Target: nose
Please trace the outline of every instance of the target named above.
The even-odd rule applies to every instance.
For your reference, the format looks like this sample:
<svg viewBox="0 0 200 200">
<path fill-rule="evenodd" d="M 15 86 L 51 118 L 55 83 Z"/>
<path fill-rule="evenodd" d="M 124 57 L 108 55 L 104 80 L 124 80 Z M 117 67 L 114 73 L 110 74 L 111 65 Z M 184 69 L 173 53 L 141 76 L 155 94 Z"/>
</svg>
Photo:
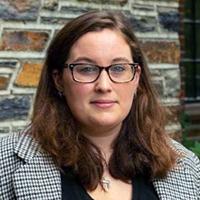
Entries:
<svg viewBox="0 0 200 200">
<path fill-rule="evenodd" d="M 111 85 L 112 81 L 111 81 L 107 72 L 105 71 L 107 70 L 102 70 L 96 82 L 95 83 L 95 90 L 98 92 L 110 92 L 112 90 L 112 86 Z"/>
</svg>

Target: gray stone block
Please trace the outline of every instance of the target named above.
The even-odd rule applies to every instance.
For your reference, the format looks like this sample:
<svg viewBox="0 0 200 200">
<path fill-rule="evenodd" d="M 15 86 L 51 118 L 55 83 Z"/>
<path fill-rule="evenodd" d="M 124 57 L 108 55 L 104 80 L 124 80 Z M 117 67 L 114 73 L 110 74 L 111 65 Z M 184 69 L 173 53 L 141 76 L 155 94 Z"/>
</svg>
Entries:
<svg viewBox="0 0 200 200">
<path fill-rule="evenodd" d="M 160 10 L 158 14 L 159 22 L 162 28 L 172 32 L 178 32 L 179 30 L 179 14 L 177 10 L 167 10 L 163 11 L 163 8 L 161 12 Z"/>
<path fill-rule="evenodd" d="M 36 20 L 38 15 L 39 5 L 40 7 L 40 2 L 38 1 L 32 0 L 28 0 L 24 2 L 19 1 L 15 1 L 1 0 L 0 3 L 0 18 L 6 20 L 25 20 L 29 21 Z"/>
<path fill-rule="evenodd" d="M 153 5 L 144 5 L 146 4 L 142 5 L 144 4 L 139 4 L 133 3 L 132 8 L 133 6 L 133 10 L 135 10 L 135 9 L 139 11 L 148 12 L 153 12 L 155 8 L 154 7 Z"/>
<path fill-rule="evenodd" d="M 157 25 L 155 17 L 144 16 L 140 16 L 139 18 L 139 16 L 135 17 L 134 16 L 130 16 L 129 18 L 134 31 L 139 32 L 152 32 L 156 31 L 156 23 Z"/>
<path fill-rule="evenodd" d="M 13 61 L 0 61 L 0 67 L 4 67 L 8 68 L 6 67 L 11 68 L 15 68 L 17 64 L 17 62 Z"/>
<path fill-rule="evenodd" d="M 164 79 L 160 78 L 156 78 L 156 76 L 153 80 L 153 83 L 156 89 L 156 90 L 161 98 L 163 98 L 165 94 Z"/>
<path fill-rule="evenodd" d="M 81 7 L 69 6 L 65 6 L 61 8 L 61 12 L 69 14 L 80 15 L 89 11 L 95 10 L 96 9 L 92 9 L 88 7 Z"/>
<path fill-rule="evenodd" d="M 57 9 L 58 5 L 58 0 L 44 0 L 43 7 L 45 9 L 53 11 Z"/>
<path fill-rule="evenodd" d="M 10 133 L 10 128 L 8 127 L 0 127 L 0 134 L 3 134 L 1 135 L 6 134 Z"/>
<path fill-rule="evenodd" d="M 180 94 L 180 73 L 179 69 L 173 69 L 175 70 L 169 69 L 165 69 L 167 70 L 161 70 L 161 73 L 162 75 L 165 79 L 165 97 L 172 98 L 178 98 Z"/>
<path fill-rule="evenodd" d="M 30 108 L 31 98 L 30 96 L 15 96 L 17 97 L 9 98 L 2 98 L 0 101 L 0 119 L 1 121 L 12 120 L 24 120 L 28 117 L 28 113 Z"/>
</svg>

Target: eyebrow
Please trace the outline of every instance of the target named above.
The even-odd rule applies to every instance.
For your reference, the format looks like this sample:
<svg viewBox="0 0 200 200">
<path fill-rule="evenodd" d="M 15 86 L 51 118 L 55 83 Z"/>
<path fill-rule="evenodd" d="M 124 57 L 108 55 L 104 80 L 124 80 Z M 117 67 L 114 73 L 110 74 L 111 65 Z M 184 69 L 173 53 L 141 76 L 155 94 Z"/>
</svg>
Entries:
<svg viewBox="0 0 200 200">
<path fill-rule="evenodd" d="M 95 61 L 87 57 L 78 57 L 77 59 L 73 60 L 73 64 L 75 62 L 83 62 L 96 63 Z"/>
<path fill-rule="evenodd" d="M 115 58 L 111 61 L 114 62 L 126 62 L 130 63 L 131 62 L 128 58 L 124 57 L 118 57 L 116 58 Z"/>
<path fill-rule="evenodd" d="M 95 63 L 96 65 L 96 61 L 95 61 L 92 59 L 88 57 L 78 57 L 77 59 L 73 60 L 73 64 L 75 61 L 75 63 L 82 62 Z M 127 58 L 125 57 L 117 57 L 113 59 L 112 62 L 112 63 L 121 62 L 125 62 L 129 63 L 133 61 L 131 61 Z"/>
</svg>

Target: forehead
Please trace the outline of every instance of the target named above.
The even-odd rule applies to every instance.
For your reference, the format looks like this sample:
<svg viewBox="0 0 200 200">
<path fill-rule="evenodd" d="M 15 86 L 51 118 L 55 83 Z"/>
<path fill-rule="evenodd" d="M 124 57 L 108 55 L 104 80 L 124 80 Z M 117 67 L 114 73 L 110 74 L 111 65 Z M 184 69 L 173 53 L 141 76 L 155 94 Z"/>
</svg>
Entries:
<svg viewBox="0 0 200 200">
<path fill-rule="evenodd" d="M 130 47 L 128 43 L 122 33 L 116 30 L 108 29 L 107 28 L 102 30 L 89 32 L 83 35 L 75 42 L 71 48 L 69 55 L 69 58 L 73 58 L 74 59 L 79 56 L 83 56 L 96 57 L 109 57 L 113 58 L 115 56 L 123 56 L 132 57 Z"/>
<path fill-rule="evenodd" d="M 108 28 L 104 28 L 96 31 L 90 31 L 84 34 L 76 40 L 77 41 L 73 44 L 72 49 L 75 45 L 76 47 L 76 44 L 87 40 L 88 43 L 88 41 L 97 42 L 102 42 L 101 40 L 107 41 L 112 41 L 117 38 L 120 40 L 122 40 L 128 44 L 126 37 L 120 30 Z"/>
</svg>

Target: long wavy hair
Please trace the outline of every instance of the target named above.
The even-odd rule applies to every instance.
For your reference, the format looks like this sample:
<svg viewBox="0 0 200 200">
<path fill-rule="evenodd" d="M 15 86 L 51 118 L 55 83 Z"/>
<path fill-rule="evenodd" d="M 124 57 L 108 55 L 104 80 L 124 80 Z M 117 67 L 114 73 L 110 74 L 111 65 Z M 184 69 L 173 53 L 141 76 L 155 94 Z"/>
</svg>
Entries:
<svg viewBox="0 0 200 200">
<path fill-rule="evenodd" d="M 164 108 L 160 104 L 150 78 L 150 73 L 146 62 L 138 41 L 134 34 L 131 26 L 127 19 L 123 14 L 109 11 L 93 11 L 82 15 L 72 20 L 68 23 L 60 30 L 52 41 L 49 47 L 36 94 L 31 125 L 29 132 L 39 143 L 45 152 L 51 155 L 56 165 L 60 168 L 67 165 L 71 168 L 87 190 L 94 190 L 102 178 L 104 167 L 104 160 L 99 148 L 80 133 L 75 119 L 68 106 L 65 99 L 59 95 L 53 80 L 52 74 L 55 69 L 63 73 L 64 64 L 68 58 L 70 50 L 75 42 L 83 35 L 92 31 L 99 31 L 105 28 L 120 32 L 122 36 L 127 42 L 131 49 L 133 60 L 139 64 L 141 68 L 141 74 L 137 94 L 134 98 L 130 112 L 124 121 L 118 137 L 112 143 L 113 151 L 107 167 L 111 175 L 115 178 L 127 182 L 135 176 L 139 174 L 148 177 L 149 179 L 165 177 L 168 171 L 173 168 L 177 156 L 174 150 L 170 146 L 170 140 L 164 129 L 166 120 Z"/>
</svg>

